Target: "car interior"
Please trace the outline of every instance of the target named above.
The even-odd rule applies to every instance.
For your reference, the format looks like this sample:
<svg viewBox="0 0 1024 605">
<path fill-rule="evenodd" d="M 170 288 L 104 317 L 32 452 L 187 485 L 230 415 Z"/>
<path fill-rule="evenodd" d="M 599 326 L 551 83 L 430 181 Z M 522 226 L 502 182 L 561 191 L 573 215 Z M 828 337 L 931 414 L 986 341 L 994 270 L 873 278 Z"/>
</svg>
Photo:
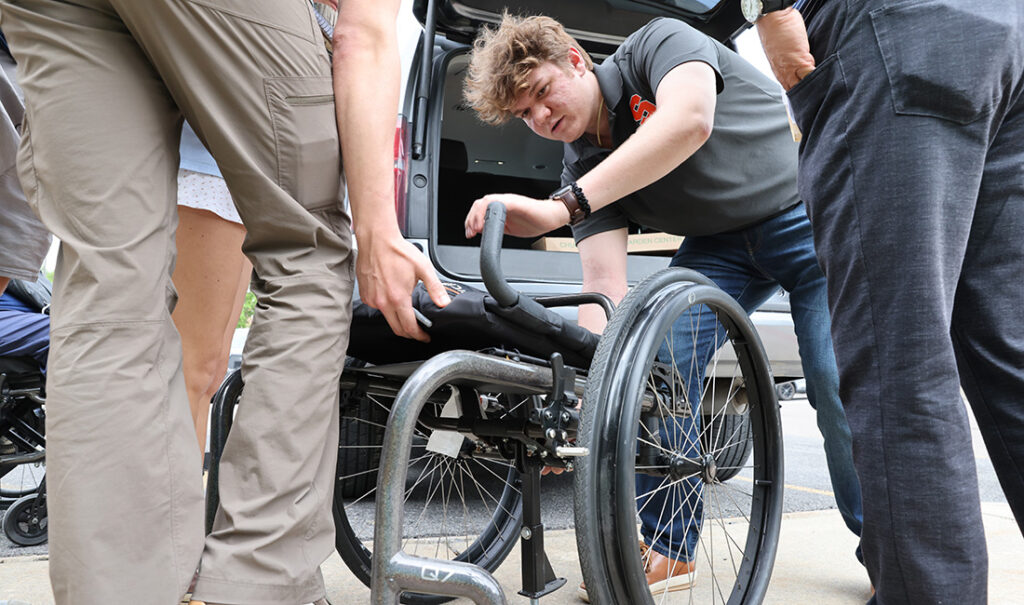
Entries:
<svg viewBox="0 0 1024 605">
<path fill-rule="evenodd" d="M 438 244 L 479 246 L 479 238 L 467 241 L 462 226 L 464 218 L 475 200 L 489 193 L 515 193 L 543 199 L 559 187 L 562 167 L 562 143 L 538 137 L 518 119 L 497 127 L 482 123 L 462 98 L 462 86 L 469 61 L 469 54 L 460 53 L 448 62 L 444 86 L 444 110 L 441 133 L 438 184 Z M 506 238 L 506 246 L 510 248 L 530 248 L 532 239 Z M 549 235 L 561 237 L 571 237 L 570 228 L 565 227 Z"/>
</svg>

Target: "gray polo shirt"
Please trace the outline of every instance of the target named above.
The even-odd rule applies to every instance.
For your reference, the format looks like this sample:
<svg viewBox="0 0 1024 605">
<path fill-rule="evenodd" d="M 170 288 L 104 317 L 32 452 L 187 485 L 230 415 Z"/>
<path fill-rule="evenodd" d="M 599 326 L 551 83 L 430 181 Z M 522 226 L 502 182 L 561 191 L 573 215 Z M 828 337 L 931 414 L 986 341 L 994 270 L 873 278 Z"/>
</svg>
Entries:
<svg viewBox="0 0 1024 605">
<path fill-rule="evenodd" d="M 778 84 L 723 45 L 682 22 L 659 17 L 628 37 L 618 50 L 594 70 L 610 114 L 613 150 L 626 141 L 655 109 L 655 91 L 662 78 L 674 67 L 693 60 L 709 64 L 717 74 L 718 90 L 713 132 L 703 146 L 682 164 L 660 180 L 596 212 L 573 228 L 576 242 L 597 233 L 624 227 L 631 221 L 652 229 L 685 236 L 711 235 L 740 229 L 757 223 L 797 204 L 797 144 L 793 141 Z M 562 184 L 580 178 L 612 152 L 595 146 L 584 137 L 565 145 Z"/>
</svg>

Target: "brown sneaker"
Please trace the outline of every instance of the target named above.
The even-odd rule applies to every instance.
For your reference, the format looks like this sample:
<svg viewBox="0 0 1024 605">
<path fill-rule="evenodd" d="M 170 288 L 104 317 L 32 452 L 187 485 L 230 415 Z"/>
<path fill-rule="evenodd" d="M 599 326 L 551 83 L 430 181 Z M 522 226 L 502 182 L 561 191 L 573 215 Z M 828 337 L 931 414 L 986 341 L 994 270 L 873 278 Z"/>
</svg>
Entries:
<svg viewBox="0 0 1024 605">
<path fill-rule="evenodd" d="M 647 583 L 653 596 L 657 597 L 666 592 L 671 592 L 689 589 L 693 585 L 696 578 L 695 561 L 673 560 L 650 549 L 645 566 Z"/>
<path fill-rule="evenodd" d="M 649 548 L 641 538 L 638 543 L 640 556 L 644 563 L 646 568 L 648 560 L 648 556 Z M 577 595 L 584 603 L 590 603 L 589 596 L 586 589 L 585 583 L 581 583 L 577 590 Z"/>
</svg>

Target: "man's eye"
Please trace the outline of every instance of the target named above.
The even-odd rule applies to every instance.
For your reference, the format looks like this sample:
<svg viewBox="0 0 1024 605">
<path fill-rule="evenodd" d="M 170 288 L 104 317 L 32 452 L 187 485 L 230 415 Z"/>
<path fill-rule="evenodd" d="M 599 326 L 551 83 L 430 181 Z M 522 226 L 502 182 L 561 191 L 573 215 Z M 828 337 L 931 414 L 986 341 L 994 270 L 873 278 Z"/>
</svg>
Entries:
<svg viewBox="0 0 1024 605">
<path fill-rule="evenodd" d="M 548 87 L 549 86 L 545 85 L 538 91 L 538 97 L 543 96 L 546 92 Z"/>
</svg>

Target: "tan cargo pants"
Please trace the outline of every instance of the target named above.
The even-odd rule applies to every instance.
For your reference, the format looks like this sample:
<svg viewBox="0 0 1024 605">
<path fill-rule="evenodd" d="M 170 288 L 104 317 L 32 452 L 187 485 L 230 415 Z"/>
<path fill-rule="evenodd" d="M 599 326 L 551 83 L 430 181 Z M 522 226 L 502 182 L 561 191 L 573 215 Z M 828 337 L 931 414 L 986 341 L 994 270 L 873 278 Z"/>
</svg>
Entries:
<svg viewBox="0 0 1024 605">
<path fill-rule="evenodd" d="M 218 603 L 271 604 L 307 603 L 325 595 L 318 567 L 334 548 L 331 501 L 337 449 L 337 389 L 347 341 L 353 280 L 350 221 L 340 205 L 341 171 L 329 60 L 307 1 L 294 0 L 4 0 L 1 25 L 14 50 L 27 100 L 26 129 L 19 155 L 20 174 L 26 193 L 44 222 L 62 241 L 55 279 L 47 413 L 51 578 L 58 604 L 170 605 L 182 596 L 202 558 L 196 598 Z M 249 233 L 243 248 L 255 267 L 252 288 L 260 301 L 245 350 L 245 389 L 221 465 L 221 508 L 212 534 L 204 540 L 201 474 L 182 373 L 180 342 L 169 315 L 176 297 L 172 284 L 179 132 L 184 114 L 217 159 Z"/>
</svg>

